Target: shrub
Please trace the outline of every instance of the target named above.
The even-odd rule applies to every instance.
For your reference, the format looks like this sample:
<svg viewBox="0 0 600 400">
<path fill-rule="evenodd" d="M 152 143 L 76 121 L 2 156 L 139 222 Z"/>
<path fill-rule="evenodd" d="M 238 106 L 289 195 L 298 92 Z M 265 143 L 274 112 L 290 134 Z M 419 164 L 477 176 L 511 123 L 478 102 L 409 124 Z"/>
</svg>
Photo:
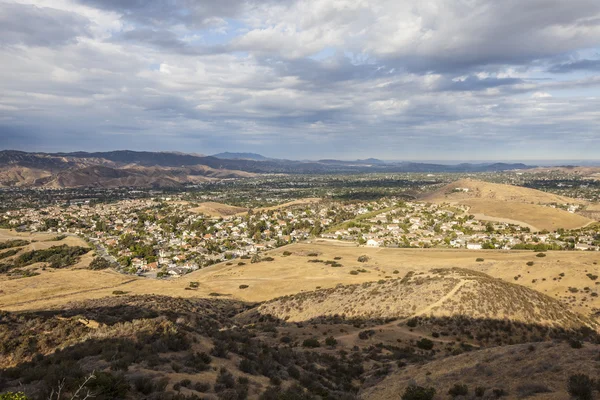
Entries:
<svg viewBox="0 0 600 400">
<path fill-rule="evenodd" d="M 463 384 L 458 384 L 457 382 L 450 390 L 449 388 L 448 394 L 453 397 L 460 396 L 466 396 L 468 393 L 468 389 L 467 385 Z"/>
<path fill-rule="evenodd" d="M 410 327 L 414 328 L 415 327 L 418 325 L 418 320 L 415 318 L 410 318 L 406 323 L 407 326 Z"/>
<path fill-rule="evenodd" d="M 568 382 L 567 388 L 570 395 L 576 399 L 581 400 L 591 400 L 594 386 L 594 381 L 584 374 L 576 374 L 570 376 Z"/>
<path fill-rule="evenodd" d="M 420 386 L 412 385 L 407 387 L 401 398 L 403 400 L 432 400 L 434 397 L 436 392 L 434 388 L 430 387 L 426 388 Z"/>
<path fill-rule="evenodd" d="M 100 257 L 96 257 L 89 265 L 89 269 L 96 270 L 100 270 L 109 268 L 112 266 L 110 262 L 105 259 Z"/>
<path fill-rule="evenodd" d="M 576 349 L 580 349 L 583 347 L 583 343 L 579 340 L 572 338 L 574 339 L 569 340 L 569 343 L 572 348 Z"/>
<path fill-rule="evenodd" d="M 426 338 L 423 338 L 416 343 L 416 344 L 418 348 L 425 350 L 431 350 L 434 346 L 434 342 Z"/>
<path fill-rule="evenodd" d="M 529 261 L 525 264 L 528 266 L 533 266 L 534 264 L 534 262 L 533 261 Z"/>
<path fill-rule="evenodd" d="M 237 266 L 238 265 L 239 266 L 243 266 L 247 264 L 244 262 L 238 262 Z"/>
<path fill-rule="evenodd" d="M 312 348 L 316 348 L 320 347 L 320 342 L 315 338 L 309 338 L 304 340 L 302 345 L 303 347 Z"/>
<path fill-rule="evenodd" d="M 264 261 L 270 262 L 276 260 L 272 257 L 268 256 L 269 257 L 265 257 L 261 260 Z"/>
<path fill-rule="evenodd" d="M 194 384 L 193 389 L 196 391 L 203 393 L 209 391 L 211 386 L 209 383 L 198 382 Z"/>
<path fill-rule="evenodd" d="M 366 255 L 362 255 L 358 257 L 357 261 L 363 263 L 367 262 L 371 259 Z"/>
<path fill-rule="evenodd" d="M 318 253 L 312 252 L 313 253 L 308 253 L 307 256 L 310 257 L 314 257 L 318 256 Z"/>
<path fill-rule="evenodd" d="M 128 292 L 120 290 L 115 290 L 111 293 L 114 295 L 123 295 L 128 293 Z"/>
<path fill-rule="evenodd" d="M 239 289 L 245 289 L 249 287 L 249 285 L 243 284 L 241 285 L 239 285 Z"/>
<path fill-rule="evenodd" d="M 594 281 L 598 279 L 598 275 L 594 275 L 594 274 L 589 273 L 585 275 L 590 279 Z"/>
<path fill-rule="evenodd" d="M 546 254 L 544 253 L 540 253 L 536 254 L 536 256 L 537 257 L 541 258 L 546 257 Z"/>
<path fill-rule="evenodd" d="M 191 282 L 189 282 L 189 287 L 192 288 L 198 288 L 199 286 L 199 282 L 193 281 Z"/>
<path fill-rule="evenodd" d="M 101 399 L 110 399 L 125 398 L 130 388 L 129 384 L 122 374 L 114 374 L 107 372 L 96 372 L 93 379 L 90 379 L 86 386 L 95 396 L 94 398 Z"/>
<path fill-rule="evenodd" d="M 548 393 L 552 391 L 546 386 L 542 384 L 528 383 L 520 386 L 516 388 L 520 398 L 532 397 L 533 396 L 540 393 Z"/>
<path fill-rule="evenodd" d="M 0 400 L 28 400 L 28 397 L 22 392 L 9 392 L 1 394 L 0 395 Z"/>
<path fill-rule="evenodd" d="M 358 271 L 354 270 L 353 270 L 349 272 L 351 275 L 358 275 L 359 273 Z"/>
<path fill-rule="evenodd" d="M 486 391 L 486 388 L 484 387 L 476 387 L 474 391 L 476 397 L 483 397 Z"/>
<path fill-rule="evenodd" d="M 326 338 L 325 343 L 328 346 L 333 347 L 337 345 L 337 340 L 333 337 L 331 336 Z"/>
<path fill-rule="evenodd" d="M 482 258 L 476 258 L 476 262 L 482 262 L 485 260 Z"/>
<path fill-rule="evenodd" d="M 289 256 L 293 254 L 289 251 L 285 251 L 281 254 L 283 254 L 283 256 Z"/>
<path fill-rule="evenodd" d="M 371 336 L 375 335 L 375 331 L 373 330 L 367 330 L 359 332 L 358 337 L 362 340 L 366 340 L 370 338 Z"/>
</svg>

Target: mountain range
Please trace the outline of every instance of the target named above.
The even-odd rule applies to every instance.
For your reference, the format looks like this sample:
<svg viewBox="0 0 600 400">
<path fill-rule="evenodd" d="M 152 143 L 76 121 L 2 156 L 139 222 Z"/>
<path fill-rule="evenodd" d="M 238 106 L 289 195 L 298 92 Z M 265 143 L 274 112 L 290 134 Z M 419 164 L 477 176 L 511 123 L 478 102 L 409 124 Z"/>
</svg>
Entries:
<svg viewBox="0 0 600 400">
<path fill-rule="evenodd" d="M 273 159 L 254 153 L 222 153 L 210 156 L 170 152 L 119 151 L 101 152 L 41 153 L 6 150 L 0 152 L 0 186 L 9 187 L 118 187 L 123 186 L 134 187 L 175 187 L 228 178 L 244 178 L 266 173 L 301 174 L 319 174 L 328 173 L 343 174 L 384 172 L 389 173 L 410 172 L 433 173 L 456 172 L 484 172 L 534 168 L 523 164 L 497 163 L 447 165 L 411 162 L 386 162 L 373 158 L 352 161 L 332 160 L 304 161 Z"/>
</svg>

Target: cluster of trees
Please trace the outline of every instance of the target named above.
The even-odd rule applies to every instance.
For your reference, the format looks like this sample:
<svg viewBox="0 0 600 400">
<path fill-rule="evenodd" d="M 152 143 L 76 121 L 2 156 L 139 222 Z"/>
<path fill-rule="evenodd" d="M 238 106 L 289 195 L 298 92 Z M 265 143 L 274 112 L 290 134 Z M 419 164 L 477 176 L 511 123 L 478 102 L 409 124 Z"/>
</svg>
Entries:
<svg viewBox="0 0 600 400">
<path fill-rule="evenodd" d="M 91 250 L 85 247 L 61 245 L 62 246 L 54 246 L 47 249 L 29 251 L 18 256 L 14 262 L 14 267 L 21 267 L 40 262 L 48 263 L 50 268 L 64 268 L 76 264 L 79 260 L 81 256 L 89 252 Z"/>
</svg>

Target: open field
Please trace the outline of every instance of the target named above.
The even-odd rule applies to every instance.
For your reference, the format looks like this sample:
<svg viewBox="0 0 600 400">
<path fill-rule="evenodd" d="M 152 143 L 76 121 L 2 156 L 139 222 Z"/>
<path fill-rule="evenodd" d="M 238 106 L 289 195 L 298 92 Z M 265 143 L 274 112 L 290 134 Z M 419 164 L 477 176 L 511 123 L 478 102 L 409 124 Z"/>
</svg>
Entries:
<svg viewBox="0 0 600 400">
<path fill-rule="evenodd" d="M 316 203 L 320 202 L 322 200 L 319 198 L 302 198 L 304 199 L 300 199 L 291 201 L 274 206 L 261 208 L 257 210 L 260 211 L 269 211 L 274 210 L 272 211 L 284 209 L 293 206 L 298 206 Z"/>
<path fill-rule="evenodd" d="M 546 230 L 550 231 L 554 231 L 559 228 L 570 229 L 574 229 L 582 227 L 594 222 L 594 220 L 572 213 L 559 209 L 538 205 L 493 200 L 471 199 L 461 201 L 461 203 L 470 207 L 469 213 L 474 215 L 477 219 L 501 222 L 509 222 L 528 227 L 534 231 Z"/>
<path fill-rule="evenodd" d="M 600 252 L 548 252 L 546 257 L 541 258 L 531 251 L 416 249 L 360 248 L 328 242 L 292 244 L 263 254 L 275 259 L 252 264 L 247 260 L 234 260 L 229 264 L 223 263 L 194 272 L 178 279 L 164 281 L 127 276 L 108 271 L 75 270 L 71 268 L 53 271 L 40 271 L 42 275 L 16 280 L 0 280 L 0 309 L 12 310 L 53 308 L 70 301 L 110 296 L 115 289 L 134 294 L 158 294 L 182 297 L 208 297 L 212 293 L 218 293 L 229 298 L 253 302 L 263 301 L 286 295 L 323 288 L 331 288 L 339 284 L 349 284 L 401 277 L 410 271 L 425 272 L 435 268 L 451 268 L 458 267 L 483 272 L 491 276 L 528 287 L 561 301 L 576 311 L 588 316 L 600 307 L 600 298 L 591 295 L 599 291 L 593 276 L 600 275 Z M 337 257 L 342 267 L 334 267 L 321 263 L 307 262 L 312 259 L 330 261 Z M 199 282 L 198 290 L 185 290 L 191 280 Z M 369 260 L 363 263 L 356 261 L 360 255 L 367 255 Z M 350 272 L 358 269 L 366 270 L 353 276 Z M 477 262 L 476 258 L 484 258 L 483 262 Z M 288 257 L 283 252 L 292 252 Z M 240 285 L 249 285 L 241 290 Z M 318 256 L 307 256 L 314 252 Z M 531 267 L 526 262 L 534 262 Z M 247 263 L 240 266 L 238 262 Z"/>
<path fill-rule="evenodd" d="M 204 202 L 195 207 L 188 210 L 192 212 L 205 214 L 211 217 L 224 217 L 238 215 L 243 215 L 249 212 L 247 208 L 233 206 L 222 203 L 214 202 Z M 283 209 L 294 206 L 298 206 L 316 203 L 322 200 L 318 198 L 307 198 L 303 199 L 300 199 L 273 206 L 256 209 L 257 212 L 274 211 Z"/>
<path fill-rule="evenodd" d="M 559 228 L 570 229 L 580 228 L 591 224 L 595 220 L 559 209 L 545 206 L 551 204 L 578 204 L 589 207 L 587 202 L 537 190 L 522 187 L 492 183 L 469 179 L 461 179 L 424 196 L 421 200 L 437 203 L 461 204 L 469 207 L 469 213 L 474 215 L 479 220 L 511 223 L 527 227 L 534 231 L 546 230 L 553 231 Z"/>
<path fill-rule="evenodd" d="M 437 190 L 422 197 L 422 201 L 439 202 L 455 202 L 462 203 L 462 201 L 472 199 L 480 199 L 500 201 L 530 204 L 550 204 L 555 203 L 586 204 L 586 202 L 581 200 L 561 196 L 533 189 L 517 186 L 493 183 L 470 179 L 461 179 L 445 186 Z M 468 191 L 456 190 L 454 189 L 468 189 Z"/>
<path fill-rule="evenodd" d="M 247 210 L 246 208 L 231 206 L 226 204 L 214 202 L 205 202 L 199 204 L 198 207 L 192 208 L 188 210 L 191 212 L 205 214 L 211 217 L 223 217 L 230 216 L 246 212 Z"/>
</svg>

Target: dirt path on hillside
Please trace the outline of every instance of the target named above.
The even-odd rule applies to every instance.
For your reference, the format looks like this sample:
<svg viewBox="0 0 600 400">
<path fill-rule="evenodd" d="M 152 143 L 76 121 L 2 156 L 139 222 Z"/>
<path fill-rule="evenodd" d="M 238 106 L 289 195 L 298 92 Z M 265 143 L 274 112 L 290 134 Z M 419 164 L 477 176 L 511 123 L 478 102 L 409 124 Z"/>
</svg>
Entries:
<svg viewBox="0 0 600 400">
<path fill-rule="evenodd" d="M 453 297 L 467 282 L 470 282 L 470 280 L 461 280 L 452 290 L 442 297 L 437 301 L 435 303 L 431 304 L 424 309 L 420 311 L 415 314 L 417 316 L 424 316 L 435 308 L 440 306 L 446 301 Z"/>
</svg>

